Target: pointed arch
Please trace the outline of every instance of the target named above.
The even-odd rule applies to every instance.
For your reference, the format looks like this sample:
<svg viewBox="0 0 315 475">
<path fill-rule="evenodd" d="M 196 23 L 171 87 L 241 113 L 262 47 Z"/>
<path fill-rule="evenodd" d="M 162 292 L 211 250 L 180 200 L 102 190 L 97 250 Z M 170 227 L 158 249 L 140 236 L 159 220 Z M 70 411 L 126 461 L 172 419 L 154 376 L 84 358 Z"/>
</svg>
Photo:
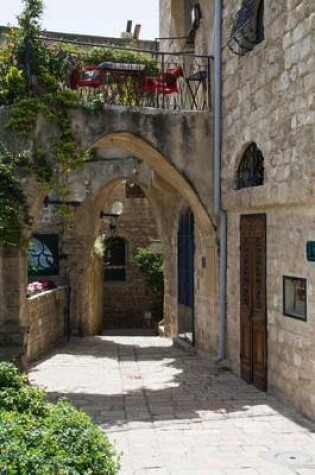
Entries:
<svg viewBox="0 0 315 475">
<path fill-rule="evenodd" d="M 243 154 L 237 170 L 237 178 L 236 189 L 240 190 L 241 189 L 258 186 L 264 185 L 265 172 L 264 163 L 264 157 L 261 151 L 257 146 L 255 142 L 251 142 L 246 148 Z"/>
<path fill-rule="evenodd" d="M 199 226 L 204 231 L 209 232 L 209 225 L 212 230 L 216 228 L 212 216 L 208 214 L 204 205 L 195 191 L 192 186 L 182 173 L 175 168 L 153 145 L 143 138 L 129 132 L 114 132 L 105 135 L 92 144 L 92 148 L 103 147 L 108 147 L 121 149 L 144 161 L 157 175 L 162 177 L 164 181 L 179 193 L 186 200 L 193 211 Z"/>
</svg>

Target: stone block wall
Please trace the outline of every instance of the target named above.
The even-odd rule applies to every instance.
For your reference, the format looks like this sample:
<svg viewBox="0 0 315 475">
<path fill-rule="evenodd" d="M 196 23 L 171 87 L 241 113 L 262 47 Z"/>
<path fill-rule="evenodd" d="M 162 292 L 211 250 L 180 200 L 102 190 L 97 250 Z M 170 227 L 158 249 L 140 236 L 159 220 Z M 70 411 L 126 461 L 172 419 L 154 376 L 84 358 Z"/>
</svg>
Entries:
<svg viewBox="0 0 315 475">
<path fill-rule="evenodd" d="M 212 237 L 202 234 L 196 225 L 195 234 L 195 317 L 195 322 L 196 344 L 197 350 L 207 354 L 213 356 L 216 350 L 217 342 L 217 331 L 216 290 L 216 249 Z"/>
<path fill-rule="evenodd" d="M 268 390 L 291 403 L 302 412 L 311 417 L 315 417 L 314 383 L 315 379 L 314 322 L 314 266 L 306 260 L 306 241 L 315 239 L 314 214 L 315 209 L 314 152 L 315 111 L 314 106 L 315 76 L 315 38 L 314 34 L 315 8 L 314 2 L 291 0 L 280 2 L 265 0 L 264 25 L 266 38 L 250 52 L 241 57 L 235 55 L 226 46 L 239 4 L 238 0 L 224 0 L 223 25 L 223 124 L 222 183 L 223 205 L 228 214 L 227 337 L 228 359 L 234 372 L 240 373 L 240 214 L 267 213 L 267 322 L 268 344 Z M 308 318 L 306 323 L 283 315 L 283 275 L 306 278 L 308 283 Z M 237 190 L 236 181 L 237 171 L 242 155 L 248 144 L 254 140 L 264 156 L 265 178 L 263 186 Z"/>
<path fill-rule="evenodd" d="M 279 2 L 264 0 L 265 10 L 264 19 L 265 39 L 250 52 L 241 57 L 234 54 L 229 50 L 227 43 L 239 4 L 238 0 L 224 0 L 222 67 L 223 83 L 223 155 L 222 186 L 224 209 L 246 208 L 266 205 L 289 204 L 314 201 L 315 176 L 313 154 L 315 115 L 314 101 L 315 79 L 315 3 L 301 0 L 287 0 Z M 259 190 L 236 192 L 236 173 L 243 152 L 247 144 L 252 141 L 256 142 L 265 157 L 265 186 Z"/>
<path fill-rule="evenodd" d="M 187 45 L 184 39 L 166 40 L 161 42 L 161 51 L 186 51 L 190 49 L 194 50 L 196 54 L 209 55 L 213 54 L 213 42 L 212 29 L 214 9 L 213 3 L 206 0 L 199 0 L 202 14 L 201 22 L 196 34 L 194 45 Z M 182 37 L 188 35 L 186 18 L 190 15 L 190 10 L 195 2 L 191 1 L 190 3 L 186 0 L 160 0 L 160 37 Z M 185 8 L 189 8 L 189 13 L 185 12 Z"/>
<path fill-rule="evenodd" d="M 315 418 L 315 345 L 315 290 L 314 263 L 307 261 L 306 252 L 306 243 L 310 240 L 315 240 L 315 226 L 314 221 L 315 205 L 311 207 L 294 207 L 283 209 L 259 209 L 250 212 L 265 212 L 267 216 L 267 349 L 268 359 L 268 391 L 294 405 L 297 409 L 313 419 Z M 240 286 L 239 282 L 240 262 L 239 237 L 240 215 L 245 213 L 237 211 L 229 214 L 227 296 L 228 330 L 227 341 L 229 362 L 234 372 L 240 374 Z M 284 315 L 283 308 L 283 276 L 301 277 L 307 279 L 307 321 L 298 320 Z"/>
<path fill-rule="evenodd" d="M 307 262 L 306 247 L 307 240 L 315 240 L 315 225 L 314 221 L 315 205 L 306 207 L 299 207 L 283 210 L 276 210 L 267 213 L 267 240 L 268 258 L 267 262 L 268 282 L 268 321 L 269 365 L 269 387 L 271 392 L 291 402 L 302 412 L 310 417 L 315 418 L 315 290 L 314 262 Z M 282 282 L 283 276 L 304 277 L 307 281 L 307 321 L 302 321 L 283 315 L 283 287 Z"/>
<path fill-rule="evenodd" d="M 26 356 L 28 361 L 32 361 L 51 349 L 63 339 L 64 334 L 65 302 L 65 291 L 63 287 L 45 292 L 27 299 L 27 311 L 28 315 L 27 336 L 27 345 Z"/>
</svg>

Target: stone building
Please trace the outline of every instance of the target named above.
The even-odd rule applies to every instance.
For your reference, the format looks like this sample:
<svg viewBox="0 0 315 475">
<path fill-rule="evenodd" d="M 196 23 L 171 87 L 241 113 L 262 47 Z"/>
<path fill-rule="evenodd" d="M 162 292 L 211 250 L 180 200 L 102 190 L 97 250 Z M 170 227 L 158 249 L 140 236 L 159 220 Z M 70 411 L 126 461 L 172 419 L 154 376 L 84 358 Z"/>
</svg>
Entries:
<svg viewBox="0 0 315 475">
<path fill-rule="evenodd" d="M 226 357 L 231 369 L 247 381 L 288 401 L 310 417 L 315 417 L 315 309 L 313 255 L 315 237 L 314 218 L 315 209 L 313 164 L 315 131 L 314 95 L 315 89 L 315 5 L 313 1 L 300 0 L 277 2 L 271 0 L 243 1 L 224 0 L 220 2 L 200 2 L 202 17 L 192 46 L 185 40 L 169 40 L 174 48 L 185 47 L 214 54 L 212 21 L 215 7 L 222 7 L 221 60 L 222 110 L 221 133 L 222 141 L 221 170 L 222 210 L 227 219 L 227 270 Z M 190 12 L 195 2 L 165 1 L 160 2 L 163 37 L 187 36 Z"/>
<path fill-rule="evenodd" d="M 164 50 L 163 65 L 180 72 L 176 86 L 157 82 L 157 108 L 149 108 L 143 103 L 136 107 L 113 107 L 107 105 L 99 116 L 89 116 L 82 110 L 71 112 L 72 122 L 82 146 L 93 150 L 95 159 L 70 177 L 69 186 L 73 197 L 80 196 L 80 206 L 63 231 L 61 252 L 67 256 L 66 267 L 59 277 L 62 285 L 68 277 L 72 290 L 69 319 L 73 333 L 84 335 L 96 333 L 103 327 L 104 302 L 102 273 L 93 252 L 95 240 L 101 229 L 100 211 L 110 208 L 115 191 L 126 180 L 135 181 L 143 189 L 150 204 L 158 236 L 161 240 L 165 259 L 165 280 L 164 317 L 166 334 L 184 340 L 211 358 L 222 361 L 249 383 L 287 400 L 308 416 L 315 418 L 315 316 L 314 277 L 315 247 L 313 163 L 314 140 L 315 42 L 314 33 L 315 5 L 313 0 L 221 0 L 195 2 L 191 0 L 160 0 L 160 52 Z M 1 293 L 0 343 L 23 354 L 29 344 L 30 302 L 25 299 L 25 247 L 2 257 L 0 269 Z M 35 228 L 40 221 L 45 193 L 26 183 Z M 5 130 L 6 111 L 1 111 L 0 140 L 15 141 Z M 39 122 L 37 129 L 38 143 L 47 143 L 47 127 Z M 158 104 L 162 93 L 162 109 Z"/>
<path fill-rule="evenodd" d="M 314 348 L 315 328 L 314 262 L 311 253 L 315 238 L 314 218 L 315 204 L 313 191 L 315 186 L 313 169 L 315 129 L 314 94 L 315 90 L 315 2 L 301 0 L 277 2 L 260 1 L 261 15 L 256 18 L 260 36 L 250 51 L 243 51 L 241 56 L 234 54 L 228 47 L 239 1 L 223 1 L 222 90 L 222 127 L 223 139 L 222 162 L 222 202 L 228 217 L 227 328 L 227 344 L 230 364 L 233 370 L 249 381 L 259 385 L 262 378 L 269 391 L 290 401 L 301 411 L 314 418 L 315 414 L 315 352 Z"/>
</svg>

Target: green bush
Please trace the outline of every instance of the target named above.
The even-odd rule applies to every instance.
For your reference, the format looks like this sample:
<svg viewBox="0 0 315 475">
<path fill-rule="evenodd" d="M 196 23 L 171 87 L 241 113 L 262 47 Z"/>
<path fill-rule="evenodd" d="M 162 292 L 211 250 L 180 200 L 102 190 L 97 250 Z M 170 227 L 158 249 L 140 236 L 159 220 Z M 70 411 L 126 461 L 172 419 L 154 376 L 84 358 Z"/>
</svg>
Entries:
<svg viewBox="0 0 315 475">
<path fill-rule="evenodd" d="M 27 380 L 26 376 L 19 371 L 12 363 L 6 362 L 0 362 L 0 390 L 7 388 L 12 388 L 17 389 L 21 388 L 25 385 Z"/>
<path fill-rule="evenodd" d="M 155 321 L 160 321 L 163 317 L 163 310 L 164 288 L 163 259 L 161 254 L 152 252 L 149 247 L 139 247 L 136 251 L 134 257 L 139 269 L 144 275 L 147 282 L 153 294 L 154 300 L 154 304 L 151 310 Z"/>
<path fill-rule="evenodd" d="M 0 475 L 117 475 L 119 468 L 117 457 L 105 434 L 96 426 L 84 412 L 76 409 L 67 401 L 59 401 L 56 405 L 46 402 L 43 391 L 28 386 L 25 377 L 10 363 L 0 363 L 0 380 L 2 384 L 0 391 Z"/>
</svg>

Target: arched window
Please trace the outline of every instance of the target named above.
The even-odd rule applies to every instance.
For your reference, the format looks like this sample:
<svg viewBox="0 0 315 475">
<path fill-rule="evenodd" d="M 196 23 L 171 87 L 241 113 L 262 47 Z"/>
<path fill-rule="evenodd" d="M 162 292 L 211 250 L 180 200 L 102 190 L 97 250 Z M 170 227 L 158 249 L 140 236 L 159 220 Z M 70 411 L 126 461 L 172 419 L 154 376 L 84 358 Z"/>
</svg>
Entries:
<svg viewBox="0 0 315 475">
<path fill-rule="evenodd" d="M 126 241 L 121 237 L 111 237 L 105 240 L 105 244 L 106 242 L 104 261 L 104 277 L 105 281 L 126 281 Z"/>
<path fill-rule="evenodd" d="M 242 6 L 236 15 L 229 41 L 228 40 L 228 45 L 232 52 L 239 55 L 243 55 L 252 50 L 254 46 L 264 40 L 264 0 L 243 0 Z"/>
<path fill-rule="evenodd" d="M 145 194 L 140 186 L 133 182 L 127 181 L 126 183 L 126 187 L 125 192 L 126 198 L 145 198 Z"/>
<path fill-rule="evenodd" d="M 252 142 L 246 149 L 240 162 L 237 174 L 237 189 L 240 189 L 257 186 L 260 186 L 264 184 L 264 158 L 261 151 L 257 147 L 256 143 Z"/>
</svg>

